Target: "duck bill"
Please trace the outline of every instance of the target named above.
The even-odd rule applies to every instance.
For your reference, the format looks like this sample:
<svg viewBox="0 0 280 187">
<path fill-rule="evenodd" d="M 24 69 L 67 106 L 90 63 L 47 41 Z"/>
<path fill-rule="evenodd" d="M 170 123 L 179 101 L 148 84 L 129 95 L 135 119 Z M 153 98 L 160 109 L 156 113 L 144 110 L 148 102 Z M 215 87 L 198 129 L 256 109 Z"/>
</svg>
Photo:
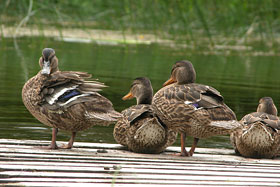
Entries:
<svg viewBox="0 0 280 187">
<path fill-rule="evenodd" d="M 176 79 L 175 81 L 172 77 L 164 83 L 163 86 L 164 87 L 171 84 L 176 82 Z"/>
<path fill-rule="evenodd" d="M 126 100 L 134 98 L 133 97 L 133 96 L 131 92 L 130 92 L 122 98 L 122 100 Z"/>
<path fill-rule="evenodd" d="M 41 74 L 45 75 L 49 75 L 50 73 L 50 62 L 48 61 L 44 61 L 43 64 L 42 71 L 41 69 Z"/>
</svg>

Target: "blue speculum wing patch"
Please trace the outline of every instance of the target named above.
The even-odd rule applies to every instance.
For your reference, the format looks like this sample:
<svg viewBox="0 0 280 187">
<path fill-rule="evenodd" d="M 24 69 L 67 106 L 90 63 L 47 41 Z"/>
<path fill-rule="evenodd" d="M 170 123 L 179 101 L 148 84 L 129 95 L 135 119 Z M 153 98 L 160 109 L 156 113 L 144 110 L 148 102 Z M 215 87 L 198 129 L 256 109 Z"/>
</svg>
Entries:
<svg viewBox="0 0 280 187">
<path fill-rule="evenodd" d="M 66 92 L 58 98 L 58 101 L 66 101 L 73 97 L 78 96 L 76 95 L 80 95 L 80 92 L 76 90 L 70 90 Z"/>
<path fill-rule="evenodd" d="M 197 103 L 193 103 L 192 105 L 197 108 L 199 108 L 199 104 Z"/>
</svg>

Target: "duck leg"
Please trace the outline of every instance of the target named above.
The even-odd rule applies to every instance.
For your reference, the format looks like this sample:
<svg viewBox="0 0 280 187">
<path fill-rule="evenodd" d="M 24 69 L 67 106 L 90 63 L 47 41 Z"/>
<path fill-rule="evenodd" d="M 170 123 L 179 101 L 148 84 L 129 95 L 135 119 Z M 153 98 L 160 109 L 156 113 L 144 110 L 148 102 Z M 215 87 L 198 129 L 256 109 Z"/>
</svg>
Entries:
<svg viewBox="0 0 280 187">
<path fill-rule="evenodd" d="M 192 156 L 198 143 L 199 139 L 200 138 L 194 138 L 193 144 L 190 150 L 189 151 L 189 156 Z"/>
<path fill-rule="evenodd" d="M 58 147 L 56 143 L 56 139 L 58 131 L 58 128 L 53 128 L 52 131 L 52 137 L 51 144 L 46 148 L 51 149 L 58 149 Z"/>
<path fill-rule="evenodd" d="M 181 153 L 179 153 L 179 156 L 192 156 L 189 154 L 190 153 L 186 151 L 185 146 L 186 133 L 181 133 Z"/>
<path fill-rule="evenodd" d="M 60 148 L 67 149 L 71 149 L 73 146 L 74 140 L 76 136 L 77 132 L 72 132 L 72 135 L 67 145 L 64 145 Z"/>
</svg>

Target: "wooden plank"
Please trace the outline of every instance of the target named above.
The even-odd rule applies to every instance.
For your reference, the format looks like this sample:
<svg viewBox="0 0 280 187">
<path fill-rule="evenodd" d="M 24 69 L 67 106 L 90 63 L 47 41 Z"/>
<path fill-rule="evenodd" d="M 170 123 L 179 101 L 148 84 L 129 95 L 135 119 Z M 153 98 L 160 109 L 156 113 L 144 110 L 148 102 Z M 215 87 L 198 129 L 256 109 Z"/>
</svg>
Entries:
<svg viewBox="0 0 280 187">
<path fill-rule="evenodd" d="M 87 187 L 91 187 L 94 185 L 91 183 L 51 183 L 37 182 L 39 183 L 25 182 L 26 183 L 21 182 L 23 183 L 6 184 L 5 186 L 25 186 L 34 187 L 32 186 L 41 187 L 75 187 L 80 186 Z M 137 187 L 144 187 L 142 186 L 149 187 L 155 187 L 166 186 L 170 184 L 165 185 L 163 184 L 143 184 L 139 183 L 133 184 L 127 183 L 129 184 L 111 184 L 112 187 L 132 187 L 130 186 Z M 177 184 L 172 186 L 180 187 L 179 186 L 185 187 L 186 185 L 189 187 L 205 187 L 206 185 L 202 184 L 203 185 L 197 184 L 192 184 L 194 185 L 188 184 L 180 184 L 182 185 Z M 98 187 L 107 187 L 109 186 L 108 183 L 104 184 L 100 183 L 97 183 Z M 216 186 L 229 187 L 233 187 L 236 185 L 225 185 L 221 184 L 223 185 L 213 185 Z M 254 185 L 254 187 L 264 187 L 261 185 Z M 207 185 L 207 186 L 209 186 L 209 182 Z"/>
<path fill-rule="evenodd" d="M 50 183 L 40 182 L 22 182 L 18 183 L 15 183 L 5 184 L 5 186 L 25 186 L 34 187 L 32 186 L 39 187 L 75 187 L 79 186 L 86 187 L 93 187 L 93 183 L 76 183 L 77 182 L 71 183 L 59 183 L 53 182 L 55 183 L 48 182 Z M 133 185 L 131 184 L 114 184 L 110 186 L 117 187 L 130 187 Z M 109 186 L 108 183 L 98 183 L 94 183 L 95 185 L 97 184 L 98 187 L 107 187 Z M 145 184 L 145 187 L 149 187 L 162 186 L 162 184 L 157 185 L 153 184 Z M 134 187 L 143 187 L 143 184 L 133 184 Z M 178 186 L 185 186 L 185 184 L 181 185 L 175 185 Z M 195 185 L 195 187 L 200 187 L 196 185 Z M 190 187 L 193 187 L 191 186 L 187 185 Z"/>
<path fill-rule="evenodd" d="M 0 144 L 6 144 L 19 145 L 23 145 L 40 146 L 48 146 L 50 143 L 50 141 L 32 140 L 25 140 L 7 139 L 0 139 Z M 86 147 L 96 148 L 113 149 L 123 149 L 123 147 L 121 145 L 117 144 L 97 143 L 79 142 L 75 142 L 75 147 L 87 148 Z M 61 141 L 57 141 L 58 144 L 67 144 L 68 142 Z"/>
<path fill-rule="evenodd" d="M 276 178 L 280 183 L 280 177 L 279 179 L 280 174 L 279 172 L 275 173 L 259 173 L 253 172 L 255 173 L 245 172 L 232 172 L 228 171 L 226 172 L 222 171 L 200 170 L 177 170 L 175 169 L 161 170 L 145 168 L 145 169 L 140 168 L 134 169 L 136 168 L 123 168 L 117 172 L 124 174 L 132 173 L 143 174 L 163 174 L 167 173 L 170 175 L 185 175 L 192 176 L 196 175 L 211 176 L 226 176 L 249 177 L 258 177 L 267 178 L 267 180 L 273 180 L 273 178 Z M 79 166 L 75 167 L 69 166 L 61 166 L 57 167 L 53 166 L 46 166 L 36 165 L 36 166 L 7 164 L 2 164 L 0 167 L 1 170 L 17 170 L 20 168 L 21 171 L 34 171 L 65 172 L 69 172 L 73 171 L 80 172 L 103 173 L 111 173 L 116 171 L 114 170 L 108 170 L 108 171 L 103 167 L 87 167 Z"/>
<path fill-rule="evenodd" d="M 195 181 L 174 181 L 172 182 L 164 180 L 138 180 L 140 179 L 133 180 L 129 180 L 121 181 L 123 180 L 117 178 L 115 179 L 81 179 L 49 178 L 16 178 L 15 180 L 7 179 L 0 179 L 0 182 L 5 183 L 13 182 L 26 183 L 37 183 L 35 182 L 47 183 L 54 182 L 58 184 L 63 183 L 77 183 L 82 185 L 85 183 L 101 183 L 128 184 L 134 184 L 141 183 L 142 185 L 146 184 L 161 185 L 195 185 Z M 279 185 L 279 183 L 269 182 L 244 182 L 234 181 L 236 182 L 230 181 L 212 181 L 210 182 L 214 185 L 227 186 L 227 185 L 242 186 L 275 186 Z M 202 185 L 209 185 L 209 181 L 200 181 L 199 184 Z"/>
<path fill-rule="evenodd" d="M 138 173 L 130 173 L 126 174 L 114 171 L 109 172 L 105 173 L 83 172 L 51 172 L 32 170 L 34 171 L 8 171 L 2 172 L 2 179 L 6 178 L 7 179 L 15 179 L 20 177 L 33 178 L 37 177 L 38 178 L 63 178 L 72 179 L 70 178 L 79 179 L 109 179 L 116 178 L 124 180 L 130 179 L 129 180 L 135 179 L 136 180 L 163 180 L 172 182 L 177 181 L 197 181 L 195 182 L 204 181 L 221 181 L 244 182 L 259 182 L 276 183 L 280 183 L 279 178 L 274 178 L 252 177 L 226 176 L 216 175 L 215 176 L 209 175 L 175 175 L 164 173 L 166 174 L 159 174 L 155 173 L 151 175 L 152 174 Z"/>
<path fill-rule="evenodd" d="M 110 161 L 90 160 L 92 161 L 76 160 L 51 160 L 41 159 L 37 160 L 31 159 L 25 160 L 17 159 L 12 162 L 13 164 L 20 163 L 26 165 L 33 165 L 31 164 L 38 165 L 54 165 L 58 166 L 63 165 L 72 165 L 74 168 L 77 164 L 78 166 L 103 167 L 108 167 L 113 168 L 111 167 L 118 166 L 132 168 L 141 168 L 146 169 L 144 168 L 160 169 L 167 170 L 171 168 L 175 168 L 179 170 L 187 169 L 192 170 L 204 170 L 227 171 L 232 171 L 239 172 L 237 171 L 251 172 L 255 172 L 264 173 L 262 172 L 271 173 L 279 173 L 279 166 L 266 168 L 267 167 L 245 166 L 241 165 L 237 166 L 229 165 L 202 164 L 198 163 L 180 164 L 165 163 L 165 164 L 160 163 L 156 163 L 134 162 L 128 162 L 124 161 L 122 162 Z"/>
<path fill-rule="evenodd" d="M 98 149 L 102 148 L 103 149 L 107 149 L 124 150 L 124 147 L 118 144 L 97 143 L 80 142 L 75 142 L 74 147 L 77 148 L 93 148 Z M 24 140 L 4 139 L 0 139 L 0 144 L 17 145 L 21 145 L 42 146 L 46 146 L 50 144 L 50 142 L 48 141 L 28 140 Z M 221 155 L 234 154 L 234 151 L 231 149 L 222 149 L 204 148 L 197 148 L 196 151 L 196 153 L 208 154 L 217 154 Z M 171 146 L 166 149 L 166 152 L 180 152 L 180 148 L 178 147 Z M 57 141 L 58 144 L 66 144 L 69 142 Z"/>
<path fill-rule="evenodd" d="M 161 154 L 143 154 L 133 153 L 125 150 L 120 145 L 112 144 L 83 143 L 77 142 L 72 150 L 48 150 L 40 148 L 41 145 L 49 145 L 48 141 L 0 139 L 0 182 L 8 186 L 18 185 L 35 186 L 91 186 L 95 184 L 107 186 L 141 186 L 139 185 L 152 186 L 170 185 L 183 186 L 183 185 L 194 186 L 280 186 L 280 159 L 249 159 L 233 155 L 233 150 L 207 149 L 200 148 L 198 152 L 192 157 L 179 157 L 171 155 L 181 148 L 177 147 L 171 147 L 165 152 Z M 99 151 L 104 149 L 106 150 L 104 153 Z"/>
<path fill-rule="evenodd" d="M 189 158 L 184 156 L 184 158 L 171 155 L 162 154 L 158 155 L 148 154 L 138 154 L 125 151 L 111 150 L 113 151 L 108 150 L 108 153 L 96 153 L 89 152 L 85 150 L 81 151 L 76 151 L 77 149 L 63 151 L 63 150 L 50 152 L 50 150 L 45 151 L 45 150 L 28 149 L 26 150 L 17 149 L 16 151 L 12 150 L 5 150 L 8 148 L 0 148 L 0 158 L 10 158 L 17 157 L 26 158 L 30 158 L 39 159 L 37 158 L 52 159 L 58 158 L 61 159 L 77 159 L 92 160 L 92 158 L 101 160 L 130 161 L 135 161 L 140 162 L 142 161 L 154 163 L 188 163 L 193 162 L 198 163 L 212 163 L 219 164 L 240 165 L 242 162 L 242 165 L 256 165 L 266 167 L 270 167 L 279 166 L 280 164 L 279 160 L 265 159 L 248 159 L 236 156 L 230 155 L 222 155 L 224 156 L 215 155 L 197 154 L 193 157 Z M 116 159 L 115 155 L 118 155 Z"/>
<path fill-rule="evenodd" d="M 92 149 L 85 149 L 75 148 L 71 150 L 45 150 L 35 147 L 35 151 L 33 146 L 30 146 L 31 145 L 38 145 L 43 144 L 39 142 L 41 141 L 34 141 L 32 140 L 26 141 L 17 140 L 12 143 L 20 144 L 24 144 L 26 145 L 30 141 L 29 147 L 32 148 L 33 152 L 37 152 L 35 153 L 42 152 L 40 153 L 50 152 L 56 154 L 76 154 L 83 155 L 83 151 L 84 151 L 87 156 L 91 153 L 95 153 L 99 149 L 116 148 L 116 150 L 114 149 L 116 151 L 120 150 L 121 151 L 117 153 L 119 157 L 134 157 L 141 158 L 139 157 L 149 158 L 153 158 L 158 157 L 162 159 L 181 160 L 195 160 L 195 158 L 202 159 L 200 158 L 204 158 L 205 161 L 207 158 L 211 159 L 215 159 L 219 161 L 228 161 L 245 162 L 247 161 L 251 163 L 255 162 L 256 163 L 262 163 L 266 164 L 273 163 L 273 164 L 278 163 L 280 164 L 280 158 L 274 159 L 273 160 L 269 159 L 247 159 L 242 157 L 238 157 L 234 155 L 230 155 L 234 153 L 233 152 L 232 150 L 209 149 L 200 149 L 198 148 L 196 153 L 194 157 L 191 158 L 175 157 L 171 155 L 167 152 L 159 155 L 147 154 L 142 154 L 132 153 L 127 151 L 121 150 L 124 149 L 120 146 L 115 144 L 107 144 L 85 143 L 81 143 L 77 142 L 77 144 L 79 144 L 85 147 L 86 146 Z M 2 142 L 1 141 L 8 144 L 7 142 L 11 142 L 11 140 L 4 139 L 0 139 L 0 143 Z M 175 148 L 171 147 L 167 150 L 173 149 L 174 152 L 177 148 L 178 150 L 179 152 L 179 147 Z M 229 155 L 225 155 L 221 158 L 222 154 L 231 154 Z M 212 153 L 214 152 L 218 154 L 219 155 L 213 155 Z M 18 148 L 14 147 L 18 152 Z M 46 142 L 48 141 L 44 141 L 42 142 Z M 202 153 L 201 155 L 200 153 L 201 151 Z M 105 156 L 109 156 L 111 155 L 107 155 Z M 27 151 L 28 153 L 28 150 L 24 150 Z M 6 147 L 3 148 L 6 149 Z M 47 145 L 49 144 L 48 142 Z M 222 158 L 227 158 L 225 159 Z"/>
<path fill-rule="evenodd" d="M 31 161 L 32 162 L 13 161 L 12 163 L 8 163 L 5 161 L 0 161 L 0 168 L 8 167 L 10 165 L 14 165 L 37 166 L 46 166 L 50 167 L 54 166 L 85 167 L 97 168 L 112 167 L 110 168 L 117 167 L 124 168 L 143 169 L 166 170 L 171 170 L 175 168 L 177 170 L 187 170 L 204 171 L 208 171 L 231 172 L 240 172 L 240 173 L 244 172 L 249 173 L 247 172 L 256 173 L 260 173 L 264 178 L 266 175 L 275 174 L 279 174 L 280 177 L 280 168 L 275 166 L 274 170 L 268 169 L 262 167 L 254 168 L 235 166 L 224 165 L 223 167 L 216 167 L 216 165 L 205 165 L 201 166 L 200 164 L 176 165 L 178 166 L 164 164 L 158 165 L 146 165 L 145 163 L 139 164 L 132 164 L 128 162 L 128 163 L 129 164 L 116 162 L 112 163 L 103 162 L 101 163 L 85 163 L 81 161 L 79 162 L 54 162 L 50 161 L 46 162 L 46 161 L 42 162 L 38 161 L 37 162 Z"/>
<path fill-rule="evenodd" d="M 105 149 L 109 149 L 122 150 L 125 148 L 124 147 L 118 144 L 97 143 L 79 142 L 75 142 L 74 147 L 77 148 L 86 148 Z M 0 144 L 18 145 L 22 145 L 41 146 L 46 146 L 50 144 L 50 142 L 48 141 L 28 140 L 24 140 L 4 139 L 0 139 Z M 234 154 L 234 151 L 231 149 L 222 149 L 202 148 L 197 148 L 196 151 L 197 153 L 212 154 L 217 154 L 221 155 L 226 154 Z M 180 148 L 179 147 L 169 146 L 166 151 L 169 152 L 180 152 Z M 66 144 L 69 142 L 57 141 L 58 144 Z"/>
</svg>

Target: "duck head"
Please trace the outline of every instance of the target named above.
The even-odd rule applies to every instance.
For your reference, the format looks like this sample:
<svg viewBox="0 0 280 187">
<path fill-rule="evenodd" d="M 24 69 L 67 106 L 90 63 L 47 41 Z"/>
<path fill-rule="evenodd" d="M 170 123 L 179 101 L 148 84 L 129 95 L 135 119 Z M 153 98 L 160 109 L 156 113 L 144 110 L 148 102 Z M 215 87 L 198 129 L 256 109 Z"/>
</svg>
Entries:
<svg viewBox="0 0 280 187">
<path fill-rule="evenodd" d="M 151 83 L 149 79 L 145 77 L 139 77 L 135 79 L 131 85 L 130 92 L 121 99 L 126 100 L 131 99 L 135 97 L 137 101 L 137 104 L 151 104 L 153 95 L 153 89 Z"/>
<path fill-rule="evenodd" d="M 163 85 L 164 86 L 166 86 L 173 83 L 184 84 L 194 83 L 196 79 L 196 73 L 194 68 L 191 62 L 189 61 L 184 60 L 182 61 L 178 61 L 174 64 L 172 68 L 171 75 L 170 79 L 166 81 Z"/>
<path fill-rule="evenodd" d="M 259 102 L 258 109 L 257 107 L 257 112 L 262 112 L 273 115 L 277 115 L 278 111 L 277 113 L 277 109 L 274 103 L 272 98 L 270 97 L 264 97 L 260 99 Z"/>
<path fill-rule="evenodd" d="M 49 75 L 57 71 L 58 71 L 58 60 L 56 56 L 55 55 L 55 50 L 51 48 L 44 48 L 42 52 L 42 57 L 40 57 L 39 62 L 39 64 L 41 68 L 41 74 L 44 75 Z"/>
</svg>

